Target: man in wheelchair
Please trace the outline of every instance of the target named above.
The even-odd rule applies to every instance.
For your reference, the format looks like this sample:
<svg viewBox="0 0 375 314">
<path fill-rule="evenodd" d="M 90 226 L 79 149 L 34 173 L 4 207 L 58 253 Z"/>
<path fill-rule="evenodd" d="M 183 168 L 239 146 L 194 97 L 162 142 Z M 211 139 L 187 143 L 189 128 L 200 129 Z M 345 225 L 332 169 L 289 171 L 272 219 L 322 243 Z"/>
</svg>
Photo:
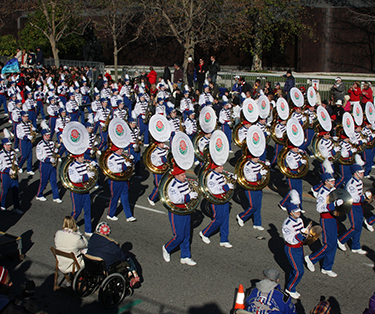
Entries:
<svg viewBox="0 0 375 314">
<path fill-rule="evenodd" d="M 106 222 L 102 222 L 97 225 L 96 231 L 91 237 L 88 243 L 87 255 L 97 257 L 102 259 L 105 263 L 107 270 L 109 274 L 116 272 L 126 275 L 130 278 L 130 287 L 136 288 L 140 287 L 140 279 L 137 273 L 136 268 L 134 261 L 123 252 L 118 243 L 109 237 L 108 237 L 111 232 L 110 226 Z"/>
</svg>

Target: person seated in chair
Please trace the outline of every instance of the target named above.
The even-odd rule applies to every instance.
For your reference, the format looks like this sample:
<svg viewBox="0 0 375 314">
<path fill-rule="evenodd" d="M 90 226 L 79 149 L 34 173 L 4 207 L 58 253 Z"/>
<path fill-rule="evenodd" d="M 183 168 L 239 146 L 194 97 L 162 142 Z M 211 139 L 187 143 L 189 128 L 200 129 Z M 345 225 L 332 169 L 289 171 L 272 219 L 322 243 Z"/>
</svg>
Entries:
<svg viewBox="0 0 375 314">
<path fill-rule="evenodd" d="M 106 264 L 107 271 L 111 268 L 120 273 L 124 273 L 128 272 L 129 277 L 133 277 L 130 281 L 130 287 L 138 287 L 140 279 L 136 271 L 136 267 L 133 260 L 129 257 L 127 257 L 117 242 L 112 239 L 108 237 L 111 232 L 110 226 L 106 222 L 102 222 L 97 225 L 95 233 L 91 237 L 88 244 L 88 249 L 87 254 L 92 256 L 101 258 Z"/>
</svg>

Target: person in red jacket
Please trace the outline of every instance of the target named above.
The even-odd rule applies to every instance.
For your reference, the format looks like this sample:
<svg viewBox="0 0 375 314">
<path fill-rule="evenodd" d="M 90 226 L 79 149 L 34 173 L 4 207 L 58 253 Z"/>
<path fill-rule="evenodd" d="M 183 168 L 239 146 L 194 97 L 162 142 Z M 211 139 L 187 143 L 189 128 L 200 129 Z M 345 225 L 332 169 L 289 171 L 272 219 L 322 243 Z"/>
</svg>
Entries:
<svg viewBox="0 0 375 314">
<path fill-rule="evenodd" d="M 362 92 L 360 87 L 360 83 L 357 81 L 356 80 L 353 84 L 353 85 L 348 91 L 348 93 L 350 97 L 349 102 L 350 100 L 351 105 L 354 105 L 355 103 L 359 103 Z"/>
<path fill-rule="evenodd" d="M 147 75 L 147 77 L 149 81 L 150 84 L 153 85 L 151 84 L 156 84 L 157 78 L 157 74 L 155 70 L 154 71 L 153 67 L 150 67 L 150 71 Z"/>
<path fill-rule="evenodd" d="M 365 82 L 364 87 L 362 91 L 362 97 L 361 104 L 362 102 L 362 107 L 365 108 L 366 103 L 369 102 L 373 102 L 373 92 L 370 85 L 371 85 L 370 82 Z"/>
</svg>

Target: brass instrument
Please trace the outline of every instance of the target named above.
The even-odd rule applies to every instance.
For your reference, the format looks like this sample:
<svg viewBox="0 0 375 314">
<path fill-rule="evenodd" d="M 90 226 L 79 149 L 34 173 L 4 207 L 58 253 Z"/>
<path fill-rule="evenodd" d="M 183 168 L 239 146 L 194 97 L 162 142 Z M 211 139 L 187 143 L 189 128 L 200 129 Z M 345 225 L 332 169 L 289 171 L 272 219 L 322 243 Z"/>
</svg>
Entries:
<svg viewBox="0 0 375 314">
<path fill-rule="evenodd" d="M 287 138 L 287 134 L 288 133 L 284 132 L 283 137 L 282 139 L 278 138 L 275 131 L 277 124 L 277 122 L 275 122 L 274 124 L 273 122 L 270 132 L 271 133 L 270 138 L 272 138 L 275 143 L 281 145 L 285 145 Z"/>
<path fill-rule="evenodd" d="M 186 127 L 185 127 L 183 122 L 183 118 L 181 115 L 180 120 L 179 129 L 180 131 L 185 133 L 186 129 Z"/>
<path fill-rule="evenodd" d="M 92 149 L 92 153 L 90 154 L 90 158 L 93 159 L 97 158 L 96 157 L 97 151 L 98 151 L 98 147 L 94 145 L 93 144 L 91 151 Z"/>
<path fill-rule="evenodd" d="M 297 169 L 297 173 L 293 173 L 289 171 L 285 163 L 285 161 L 288 151 L 287 147 L 284 147 L 280 152 L 278 156 L 278 159 L 277 164 L 281 172 L 287 177 L 293 179 L 298 179 L 302 178 L 306 175 L 309 170 L 309 158 L 306 153 L 300 153 L 299 151 L 299 154 L 301 154 L 302 159 L 306 160 L 306 164 L 302 164 L 302 166 L 301 167 Z"/>
<path fill-rule="evenodd" d="M 154 114 L 155 112 L 155 107 L 152 103 L 148 104 L 145 114 L 145 118 L 143 120 L 144 123 L 147 124 L 149 123 L 149 121 Z M 153 105 L 154 109 L 152 111 L 152 107 Z"/>
<path fill-rule="evenodd" d="M 199 160 L 197 161 L 203 162 L 205 161 L 204 158 L 200 152 L 198 142 L 199 144 L 199 140 L 204 136 L 204 133 L 201 131 L 195 133 L 192 139 L 192 143 L 193 143 L 195 157 Z"/>
<path fill-rule="evenodd" d="M 102 127 L 102 131 L 104 132 L 107 132 L 110 121 L 112 116 L 113 111 L 112 109 L 106 119 L 104 127 Z"/>
<path fill-rule="evenodd" d="M 234 121 L 233 114 L 233 106 L 231 106 L 230 110 L 230 114 L 229 118 L 230 120 L 229 125 L 230 129 L 233 129 L 234 127 L 235 119 Z"/>
<path fill-rule="evenodd" d="M 17 162 L 17 154 L 13 149 L 14 155 L 12 163 L 11 169 L 13 172 L 13 174 L 9 176 L 12 180 L 16 180 L 18 178 L 18 174 L 19 168 Z"/>
<path fill-rule="evenodd" d="M 361 140 L 366 140 L 366 143 L 362 143 L 361 145 L 356 144 L 352 144 L 353 147 L 356 148 L 357 148 L 357 154 L 360 154 L 364 152 L 367 147 L 367 137 L 361 133 L 359 133 L 361 138 Z"/>
<path fill-rule="evenodd" d="M 372 202 L 374 199 L 372 191 L 369 189 L 367 190 L 366 190 L 364 194 L 365 198 L 365 199 L 367 202 L 368 203 L 372 203 Z M 369 197 L 365 194 L 367 194 L 368 191 L 371 195 Z"/>
<path fill-rule="evenodd" d="M 319 149 L 319 145 L 318 145 L 322 137 L 323 136 L 319 136 L 318 133 L 315 133 L 312 140 L 312 146 L 311 144 L 313 154 L 318 161 L 323 162 L 325 159 L 322 155 Z M 340 145 L 340 144 L 332 139 L 329 139 L 332 143 L 336 152 L 335 156 L 331 157 L 328 158 L 329 161 L 333 163 L 337 162 L 340 158 L 341 154 L 341 152 L 339 149 L 335 149 L 341 146 Z"/>
<path fill-rule="evenodd" d="M 52 164 L 52 166 L 56 168 L 58 164 L 58 158 L 60 158 L 60 157 L 57 152 L 57 150 L 59 146 L 60 145 L 56 142 L 55 141 L 54 146 L 52 158 L 54 158 L 55 161 Z"/>
<path fill-rule="evenodd" d="M 321 226 L 317 225 L 316 226 L 312 226 L 312 221 L 308 224 L 307 230 L 309 230 L 308 234 L 306 234 L 306 238 L 304 242 L 302 243 L 305 245 L 310 245 L 316 241 L 320 236 L 322 232 L 322 230 Z"/>
<path fill-rule="evenodd" d="M 267 174 L 266 176 L 262 176 L 261 179 L 255 182 L 250 182 L 245 178 L 244 173 L 244 167 L 247 162 L 248 162 L 248 158 L 246 157 L 248 152 L 247 144 L 245 143 L 244 143 L 242 148 L 243 154 L 237 162 L 235 166 L 235 173 L 237 176 L 237 181 L 240 186 L 247 190 L 251 190 L 255 191 L 257 190 L 261 190 L 267 186 L 270 180 L 270 171 L 269 166 L 267 166 L 264 162 L 259 160 L 258 163 L 262 165 L 262 169 L 263 169 L 267 170 Z"/>
<path fill-rule="evenodd" d="M 153 165 L 153 164 L 151 161 L 151 156 L 152 152 L 156 149 L 157 145 L 155 141 L 153 141 L 146 149 L 144 153 L 143 154 L 143 160 L 144 164 L 148 170 L 155 174 L 163 174 L 167 171 L 169 167 L 168 163 L 163 164 L 162 168 L 161 169 Z"/>
<path fill-rule="evenodd" d="M 70 155 L 69 156 L 64 158 L 64 159 L 60 165 L 59 170 L 59 177 L 62 184 L 65 188 L 75 193 L 82 194 L 88 193 L 91 189 L 95 187 L 99 177 L 98 169 L 90 164 L 90 161 L 85 160 L 84 162 L 87 164 L 87 172 L 93 172 L 95 176 L 88 178 L 90 179 L 83 183 L 83 187 L 78 187 L 73 184 L 70 179 L 68 174 L 69 172 L 69 167 L 72 162 L 74 162 L 74 158 Z"/>
<path fill-rule="evenodd" d="M 236 145 L 237 146 L 241 148 L 242 147 L 242 143 L 239 138 L 239 131 L 242 126 L 243 126 L 243 122 L 245 118 L 244 117 L 242 109 L 240 112 L 240 123 L 239 123 L 234 127 L 232 132 L 233 134 L 233 140 Z"/>
<path fill-rule="evenodd" d="M 33 130 L 33 126 L 34 125 L 30 124 L 30 135 L 32 136 L 31 143 L 34 144 L 36 140 L 37 133 L 34 131 Z"/>
</svg>

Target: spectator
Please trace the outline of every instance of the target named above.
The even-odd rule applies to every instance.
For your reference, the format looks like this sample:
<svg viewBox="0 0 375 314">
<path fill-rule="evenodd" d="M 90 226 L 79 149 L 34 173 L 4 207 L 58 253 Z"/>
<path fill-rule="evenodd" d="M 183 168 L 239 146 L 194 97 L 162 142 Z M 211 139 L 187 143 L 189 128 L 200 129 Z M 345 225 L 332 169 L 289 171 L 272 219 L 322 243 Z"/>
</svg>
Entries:
<svg viewBox="0 0 375 314">
<path fill-rule="evenodd" d="M 317 84 L 314 84 L 313 87 L 316 93 L 316 106 L 322 105 L 321 104 L 321 97 L 319 91 L 317 89 Z"/>
<path fill-rule="evenodd" d="M 27 60 L 28 55 L 25 48 L 24 50 L 23 48 L 22 53 L 20 66 L 24 68 L 27 68 L 28 67 Z"/>
<path fill-rule="evenodd" d="M 215 56 L 211 56 L 210 61 L 211 59 L 211 63 L 209 67 L 209 72 L 211 77 L 211 81 L 215 84 L 216 84 L 217 76 L 217 74 L 220 70 L 220 66 L 218 62 L 217 63 L 216 58 Z"/>
<path fill-rule="evenodd" d="M 341 79 L 341 77 L 337 77 L 335 80 L 335 84 L 332 86 L 331 90 L 335 99 L 335 101 L 340 100 L 343 102 L 344 100 L 345 90 L 345 86 Z"/>
<path fill-rule="evenodd" d="M 20 48 L 18 48 L 16 49 L 16 53 L 14 57 L 15 59 L 16 57 L 18 61 L 21 66 L 22 60 L 22 52 Z"/>
<path fill-rule="evenodd" d="M 373 102 L 373 93 L 371 87 L 371 83 L 369 82 L 365 82 L 364 84 L 364 88 L 362 90 L 362 99 L 361 101 L 363 109 L 364 109 L 367 102 Z"/>
<path fill-rule="evenodd" d="M 88 243 L 86 239 L 80 232 L 78 228 L 74 219 L 70 216 L 66 216 L 63 221 L 63 229 L 56 232 L 54 242 L 55 240 L 55 248 L 68 253 L 73 252 L 75 255 L 80 266 L 83 267 L 84 265 L 83 259 L 81 254 L 86 252 L 86 250 Z M 72 264 L 72 260 L 58 255 L 59 267 L 60 271 L 64 274 L 72 272 L 73 265 Z"/>
<path fill-rule="evenodd" d="M 150 67 L 150 71 L 147 75 L 148 80 L 150 84 L 150 85 L 155 84 L 156 84 L 157 78 L 157 74 L 153 67 Z"/>
<path fill-rule="evenodd" d="M 283 91 L 285 94 L 286 100 L 289 101 L 290 97 L 290 91 L 292 87 L 295 87 L 295 79 L 292 74 L 292 72 L 293 71 L 289 70 L 287 72 L 283 77 L 286 77 L 286 80 Z"/>
<path fill-rule="evenodd" d="M 211 81 L 209 82 L 210 92 L 213 98 L 218 98 L 220 94 L 219 86 L 218 88 L 217 84 L 213 84 L 215 83 Z"/>
<path fill-rule="evenodd" d="M 241 85 L 242 83 L 241 89 L 242 93 L 245 93 L 245 95 L 249 92 L 251 96 L 252 92 L 252 87 L 246 82 L 244 77 L 241 77 L 240 79 Z"/>
<path fill-rule="evenodd" d="M 171 73 L 169 68 L 166 64 L 164 67 L 163 78 L 165 83 L 167 84 L 169 80 L 170 82 L 171 80 Z"/>
<path fill-rule="evenodd" d="M 98 80 L 96 81 L 95 86 L 99 91 L 102 90 L 103 86 L 104 86 L 104 82 L 102 74 L 99 74 L 98 76 Z"/>
<path fill-rule="evenodd" d="M 39 69 L 43 68 L 44 64 L 44 58 L 43 53 L 40 47 L 37 47 L 36 60 L 36 67 Z"/>
<path fill-rule="evenodd" d="M 207 67 L 202 58 L 200 58 L 199 63 L 196 69 L 198 86 L 198 90 L 202 93 L 203 89 L 203 85 L 206 77 Z"/>
<path fill-rule="evenodd" d="M 195 68 L 194 63 L 192 57 L 189 57 L 186 71 L 188 83 L 189 88 L 190 87 L 194 87 L 194 72 Z"/>
<path fill-rule="evenodd" d="M 262 91 L 260 84 L 261 84 L 261 80 L 260 79 L 256 79 L 253 86 L 252 98 L 255 99 L 259 98 L 259 97 L 261 93 L 261 89 Z"/>
<path fill-rule="evenodd" d="M 351 104 L 352 105 L 353 105 L 357 103 L 359 104 L 360 102 L 360 97 L 362 93 L 360 86 L 360 83 L 357 81 L 356 80 L 353 84 L 353 85 L 348 91 L 349 96 L 350 96 L 349 100 Z"/>
<path fill-rule="evenodd" d="M 232 92 L 235 93 L 241 93 L 241 88 L 242 84 L 240 82 L 240 78 L 237 74 L 234 78 L 235 82 L 232 88 Z"/>
<path fill-rule="evenodd" d="M 92 81 L 92 70 L 87 66 L 85 66 L 85 75 L 90 82 Z"/>
<path fill-rule="evenodd" d="M 175 62 L 174 67 L 175 70 L 174 73 L 173 83 L 177 84 L 180 90 L 181 90 L 183 78 L 183 71 Z"/>
<path fill-rule="evenodd" d="M 29 67 L 34 67 L 36 60 L 36 56 L 34 52 L 30 49 L 29 52 L 28 56 L 27 61 Z"/>
</svg>

